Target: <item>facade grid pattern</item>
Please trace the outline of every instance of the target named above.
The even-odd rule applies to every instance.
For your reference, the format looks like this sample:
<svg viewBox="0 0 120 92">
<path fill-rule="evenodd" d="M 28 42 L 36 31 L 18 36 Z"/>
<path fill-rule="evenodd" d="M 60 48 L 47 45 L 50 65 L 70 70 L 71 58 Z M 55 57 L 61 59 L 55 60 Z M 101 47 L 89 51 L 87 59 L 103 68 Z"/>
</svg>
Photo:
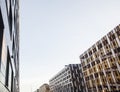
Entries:
<svg viewBox="0 0 120 92">
<path fill-rule="evenodd" d="M 0 92 L 19 92 L 20 88 L 19 90 L 19 0 L 0 0 Z"/>
<path fill-rule="evenodd" d="M 82 80 L 81 65 L 79 64 L 68 64 L 70 65 L 66 65 L 65 68 L 64 68 L 57 74 L 51 79 L 50 79 L 49 83 L 51 92 L 83 92 L 83 88 L 84 84 L 82 83 L 83 79 Z M 80 82 L 81 80 L 81 84 Z"/>
<path fill-rule="evenodd" d="M 119 25 L 111 31 L 101 39 L 97 42 L 90 48 L 81 55 L 80 54 L 80 59 L 82 67 L 83 76 L 86 89 L 86 92 L 119 92 L 120 90 L 120 25 Z"/>
</svg>

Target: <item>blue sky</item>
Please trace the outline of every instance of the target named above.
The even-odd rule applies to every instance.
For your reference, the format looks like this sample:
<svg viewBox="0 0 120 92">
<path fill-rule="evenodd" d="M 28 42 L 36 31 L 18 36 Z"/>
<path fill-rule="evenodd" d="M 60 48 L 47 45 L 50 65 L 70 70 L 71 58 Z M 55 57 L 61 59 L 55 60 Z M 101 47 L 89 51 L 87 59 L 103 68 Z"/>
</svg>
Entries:
<svg viewBox="0 0 120 92">
<path fill-rule="evenodd" d="M 44 83 L 48 82 L 51 77 L 53 76 L 58 72 L 66 65 L 70 63 L 80 63 L 79 56 L 81 54 L 90 47 L 97 41 L 111 30 L 120 23 L 120 0 L 20 0 L 20 80 L 21 92 L 29 92 L 33 91 L 37 88 Z"/>
</svg>

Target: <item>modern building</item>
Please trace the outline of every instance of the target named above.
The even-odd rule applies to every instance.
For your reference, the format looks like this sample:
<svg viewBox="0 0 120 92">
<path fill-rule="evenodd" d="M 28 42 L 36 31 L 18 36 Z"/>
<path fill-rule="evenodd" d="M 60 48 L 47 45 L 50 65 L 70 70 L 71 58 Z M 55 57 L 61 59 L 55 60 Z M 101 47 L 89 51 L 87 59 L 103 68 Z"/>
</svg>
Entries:
<svg viewBox="0 0 120 92">
<path fill-rule="evenodd" d="M 0 92 L 19 92 L 19 0 L 0 0 Z"/>
<path fill-rule="evenodd" d="M 53 92 L 84 92 L 83 89 L 84 87 L 82 74 L 81 65 L 79 64 L 70 64 L 68 65 L 67 65 L 58 73 L 51 79 L 49 80 L 50 90 Z"/>
<path fill-rule="evenodd" d="M 50 92 L 50 89 L 48 84 L 42 84 L 44 85 L 40 86 L 39 91 L 40 92 Z"/>
<path fill-rule="evenodd" d="M 85 82 L 86 92 L 120 92 L 120 25 L 119 25 L 111 31 L 97 42 L 87 50 L 81 55 L 80 54 L 80 58 L 81 62 L 84 81 Z"/>
</svg>

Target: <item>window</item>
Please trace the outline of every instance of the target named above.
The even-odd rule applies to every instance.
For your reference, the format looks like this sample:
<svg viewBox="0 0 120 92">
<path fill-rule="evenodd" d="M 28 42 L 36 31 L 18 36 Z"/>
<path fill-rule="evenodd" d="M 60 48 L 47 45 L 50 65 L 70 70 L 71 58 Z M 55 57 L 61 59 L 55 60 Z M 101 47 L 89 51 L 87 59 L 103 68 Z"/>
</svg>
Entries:
<svg viewBox="0 0 120 92">
<path fill-rule="evenodd" d="M 113 72 L 114 76 L 119 77 L 120 75 L 119 71 L 115 71 Z"/>
<path fill-rule="evenodd" d="M 96 69 L 96 67 L 93 67 L 94 72 L 98 71 Z"/>
<path fill-rule="evenodd" d="M 109 32 L 108 36 L 110 40 L 111 41 L 112 41 L 116 38 L 114 33 L 113 32 L 112 30 L 111 32 Z"/>
<path fill-rule="evenodd" d="M 99 64 L 100 62 L 100 60 L 96 60 L 96 63 Z"/>
<path fill-rule="evenodd" d="M 100 63 L 97 68 L 98 68 L 99 71 L 103 70 L 102 69 L 102 65 Z"/>
<path fill-rule="evenodd" d="M 90 64 L 92 64 L 93 67 L 95 65 L 95 61 L 94 61 Z"/>
<path fill-rule="evenodd" d="M 110 56 L 111 54 L 112 56 L 112 52 L 110 50 L 106 55 Z"/>
<path fill-rule="evenodd" d="M 16 4 L 16 0 L 12 0 L 12 5 L 15 5 Z"/>
<path fill-rule="evenodd" d="M 3 31 L 4 27 L 2 15 L 1 10 L 0 8 L 0 59 L 1 57 L 2 46 L 3 36 Z"/>
<path fill-rule="evenodd" d="M 11 92 L 15 92 L 13 91 L 14 89 L 14 81 L 13 76 L 13 72 L 12 70 L 11 81 Z"/>
<path fill-rule="evenodd" d="M 93 50 L 94 54 L 97 50 L 96 47 L 94 47 Z"/>
<path fill-rule="evenodd" d="M 3 36 L 2 46 L 1 59 L 1 66 L 0 67 L 2 75 L 4 80 L 0 81 L 4 84 L 5 84 L 5 79 L 6 71 L 6 67 L 7 57 L 7 53 L 6 42 Z"/>
<path fill-rule="evenodd" d="M 106 78 L 104 77 L 103 76 L 102 81 L 102 82 L 104 86 L 107 82 Z"/>
<path fill-rule="evenodd" d="M 7 10 L 9 14 L 9 10 L 10 8 L 9 9 L 10 5 L 10 0 L 6 0 Z"/>
<path fill-rule="evenodd" d="M 5 79 L 6 77 L 5 83 L 5 85 L 10 91 L 12 88 L 13 81 L 12 83 L 13 77 L 13 73 L 12 69 L 10 56 L 9 51 L 8 49 L 7 52 L 7 61 L 6 70 L 6 74 Z"/>
<path fill-rule="evenodd" d="M 8 18 L 10 31 L 10 37 L 12 33 L 12 19 L 13 21 L 12 16 L 12 9 L 11 0 L 6 0 L 7 9 L 8 13 Z"/>
<path fill-rule="evenodd" d="M 116 32 L 118 37 L 120 36 L 120 29 L 118 25 L 116 28 Z"/>
<path fill-rule="evenodd" d="M 112 37 L 112 39 L 115 39 L 115 34 L 113 32 Z"/>
<path fill-rule="evenodd" d="M 102 86 L 100 85 L 98 85 L 98 89 L 101 90 L 102 90 Z"/>
<path fill-rule="evenodd" d="M 104 64 L 104 69 L 108 69 L 109 66 L 108 65 L 106 61 Z"/>
<path fill-rule="evenodd" d="M 87 68 L 90 68 L 90 64 L 89 65 L 88 63 Z"/>
<path fill-rule="evenodd" d="M 5 84 L 8 88 L 9 78 L 9 68 L 10 56 L 9 51 L 7 52 L 8 54 L 7 55 L 7 59 L 6 72 L 6 80 Z"/>
<path fill-rule="evenodd" d="M 119 46 L 117 41 L 115 40 L 111 43 L 113 49 L 114 48 Z"/>
<path fill-rule="evenodd" d="M 96 78 L 96 84 L 99 85 L 100 83 L 100 82 L 99 78 Z"/>
<path fill-rule="evenodd" d="M 114 82 L 113 78 L 112 77 L 108 78 L 108 80 L 109 84 L 113 84 Z"/>
<path fill-rule="evenodd" d="M 115 53 L 119 53 L 120 51 L 120 47 L 119 47 L 115 49 L 114 50 Z"/>
<path fill-rule="evenodd" d="M 13 21 L 12 16 L 12 6 L 10 2 L 10 9 L 8 17 L 9 15 L 9 23 L 10 31 L 10 35 L 12 35 L 12 19 Z M 10 0 L 10 1 L 11 1 L 12 0 Z"/>
<path fill-rule="evenodd" d="M 91 67 L 89 70 L 90 75 L 92 72 L 93 72 Z"/>
<path fill-rule="evenodd" d="M 116 79 L 117 84 L 120 84 L 120 78 L 119 77 L 117 78 Z"/>
<path fill-rule="evenodd" d="M 103 44 L 104 46 L 108 44 L 108 42 L 106 38 L 103 42 Z"/>
<path fill-rule="evenodd" d="M 90 78 L 91 79 L 93 79 L 93 75 L 91 73 Z"/>
<path fill-rule="evenodd" d="M 85 58 L 89 57 L 88 56 L 88 54 L 85 54 Z"/>
<path fill-rule="evenodd" d="M 12 80 L 11 81 L 12 77 L 12 72 L 11 63 L 9 61 L 9 74 L 8 79 L 9 77 L 8 82 L 8 86 L 9 90 L 11 90 L 11 86 Z"/>
<path fill-rule="evenodd" d="M 92 55 L 92 51 L 89 51 L 89 55 L 91 56 Z"/>
<path fill-rule="evenodd" d="M 102 43 L 98 44 L 98 49 L 102 48 L 102 44 L 100 44 Z"/>
<path fill-rule="evenodd" d="M 97 73 L 94 74 L 96 79 L 98 77 L 98 73 Z"/>
</svg>

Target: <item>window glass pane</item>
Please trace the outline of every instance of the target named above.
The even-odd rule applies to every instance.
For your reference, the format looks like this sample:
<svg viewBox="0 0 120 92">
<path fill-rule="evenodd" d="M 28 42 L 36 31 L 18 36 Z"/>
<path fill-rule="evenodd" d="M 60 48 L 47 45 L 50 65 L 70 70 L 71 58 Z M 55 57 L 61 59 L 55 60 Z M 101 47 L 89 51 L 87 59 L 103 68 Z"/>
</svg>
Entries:
<svg viewBox="0 0 120 92">
<path fill-rule="evenodd" d="M 6 0 L 7 8 L 9 14 L 10 3 L 10 0 Z"/>
<path fill-rule="evenodd" d="M 2 59 L 1 57 L 4 68 L 6 68 L 7 55 L 7 51 L 5 39 L 3 39 L 2 48 Z"/>
<path fill-rule="evenodd" d="M 11 64 L 9 62 L 9 75 L 8 79 L 9 77 L 8 81 L 9 79 L 8 83 L 9 81 L 8 86 L 9 90 L 11 90 L 11 82 L 12 76 L 11 78 L 12 74 Z"/>
<path fill-rule="evenodd" d="M 2 15 L 1 10 L 0 8 L 0 59 L 1 57 L 2 47 L 3 35 L 3 31 L 4 27 Z"/>
</svg>

